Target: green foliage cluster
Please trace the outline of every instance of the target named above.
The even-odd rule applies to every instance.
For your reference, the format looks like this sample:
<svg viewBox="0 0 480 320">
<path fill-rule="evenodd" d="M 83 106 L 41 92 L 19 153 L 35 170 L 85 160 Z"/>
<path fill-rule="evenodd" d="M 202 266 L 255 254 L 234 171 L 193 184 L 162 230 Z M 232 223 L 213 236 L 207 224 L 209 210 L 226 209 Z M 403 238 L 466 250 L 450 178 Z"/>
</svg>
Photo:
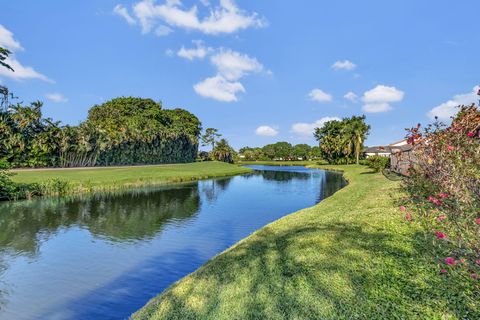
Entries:
<svg viewBox="0 0 480 320">
<path fill-rule="evenodd" d="M 369 133 L 370 126 L 365 123 L 366 116 L 353 116 L 350 118 L 345 118 L 340 121 L 336 120 L 326 122 L 321 128 L 315 128 L 314 136 L 319 142 L 321 153 L 321 157 L 332 164 L 340 164 L 359 163 L 362 151 L 364 147 L 364 142 Z"/>
<path fill-rule="evenodd" d="M 367 165 L 370 168 L 374 170 L 374 172 L 379 172 L 386 168 L 389 165 L 390 159 L 389 157 L 377 156 L 371 156 L 366 159 Z"/>
<path fill-rule="evenodd" d="M 37 101 L 29 106 L 14 105 L 0 112 L 0 159 L 4 159 L 14 167 L 68 167 L 174 163 L 194 162 L 198 149 L 198 139 L 201 129 L 201 123 L 194 115 L 182 109 L 163 110 L 161 104 L 149 99 L 120 97 L 94 107 L 89 112 L 87 120 L 77 126 L 62 126 L 48 118 L 44 118 L 41 111 L 42 103 Z"/>
<path fill-rule="evenodd" d="M 280 160 L 286 161 L 295 160 L 305 160 L 320 159 L 320 148 L 316 146 L 312 147 L 306 144 L 301 144 L 293 145 L 287 142 L 277 142 L 277 143 L 265 145 L 264 147 L 258 147 L 254 148 L 246 147 L 240 149 L 239 152 L 243 157 L 244 160 L 251 161 Z"/>
<path fill-rule="evenodd" d="M 220 139 L 216 144 L 214 148 L 211 153 L 211 158 L 214 160 L 230 163 L 234 163 L 234 158 L 236 154 L 235 150 L 229 145 L 227 140 L 225 139 Z"/>
</svg>

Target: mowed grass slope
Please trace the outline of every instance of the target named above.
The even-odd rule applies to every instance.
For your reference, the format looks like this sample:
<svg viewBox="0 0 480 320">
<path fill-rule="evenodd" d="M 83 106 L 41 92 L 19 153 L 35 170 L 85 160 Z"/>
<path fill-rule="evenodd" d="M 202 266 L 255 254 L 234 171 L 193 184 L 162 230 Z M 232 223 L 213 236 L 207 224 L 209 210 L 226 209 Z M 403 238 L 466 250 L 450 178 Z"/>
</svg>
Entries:
<svg viewBox="0 0 480 320">
<path fill-rule="evenodd" d="M 416 224 L 405 221 L 394 200 L 399 195 L 398 182 L 389 181 L 380 174 L 370 174 L 367 168 L 359 166 L 339 166 L 335 169 L 344 170 L 350 185 L 313 207 L 295 213 L 266 226 L 213 259 L 201 268 L 173 285 L 132 316 L 133 319 L 463 319 L 480 319 L 480 308 L 478 291 L 458 287 L 459 280 L 439 273 L 439 267 L 429 255 L 428 243 Z"/>
<path fill-rule="evenodd" d="M 96 168 L 54 169 L 16 170 L 13 179 L 16 182 L 27 183 L 41 183 L 53 179 L 57 179 L 70 182 L 75 191 L 81 191 L 124 188 L 124 187 L 152 185 L 157 184 L 178 182 L 202 179 L 239 174 L 249 172 L 249 169 L 221 162 L 208 161 L 210 162 L 203 162 L 183 164 L 137 166 Z"/>
</svg>

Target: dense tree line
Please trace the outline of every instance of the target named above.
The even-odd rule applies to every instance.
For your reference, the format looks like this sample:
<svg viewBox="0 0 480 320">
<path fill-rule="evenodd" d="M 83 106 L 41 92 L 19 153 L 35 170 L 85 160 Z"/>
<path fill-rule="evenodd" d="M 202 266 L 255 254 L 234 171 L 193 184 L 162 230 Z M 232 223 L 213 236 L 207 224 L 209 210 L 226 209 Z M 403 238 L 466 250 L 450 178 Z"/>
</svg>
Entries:
<svg viewBox="0 0 480 320">
<path fill-rule="evenodd" d="M 42 102 L 35 102 L 26 107 L 19 103 L 3 108 L 0 112 L 0 158 L 15 167 L 65 167 L 167 163 L 192 162 L 196 160 L 201 125 L 200 121 L 192 114 L 182 109 L 164 110 L 161 104 L 149 99 L 121 97 L 93 107 L 89 112 L 87 120 L 76 126 L 63 126 L 49 118 L 44 118 L 41 111 Z"/>
<path fill-rule="evenodd" d="M 327 122 L 320 128 L 316 128 L 314 135 L 319 143 L 321 157 L 330 163 L 334 164 L 347 163 L 345 164 L 357 162 L 358 165 L 364 146 L 364 142 L 369 133 L 370 126 L 365 123 L 365 116 L 351 116 L 353 117 L 343 119 L 339 121 L 335 120 Z"/>
<path fill-rule="evenodd" d="M 240 155 L 242 156 L 244 160 L 252 161 L 257 160 L 302 160 L 319 159 L 321 155 L 320 152 L 320 148 L 316 146 L 312 147 L 306 144 L 301 144 L 293 145 L 284 141 L 266 145 L 263 147 L 244 147 L 239 150 Z"/>
</svg>

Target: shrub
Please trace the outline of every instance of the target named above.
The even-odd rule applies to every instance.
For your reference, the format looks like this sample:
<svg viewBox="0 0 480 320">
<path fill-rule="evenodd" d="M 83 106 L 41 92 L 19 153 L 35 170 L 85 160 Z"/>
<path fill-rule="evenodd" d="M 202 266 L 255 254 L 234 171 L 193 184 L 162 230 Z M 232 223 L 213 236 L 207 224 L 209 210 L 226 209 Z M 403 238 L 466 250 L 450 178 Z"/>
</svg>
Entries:
<svg viewBox="0 0 480 320">
<path fill-rule="evenodd" d="M 12 194 L 15 190 L 15 185 L 13 181 L 11 179 L 12 173 L 8 171 L 9 167 L 10 167 L 8 163 L 4 160 L 0 160 L 0 200 L 5 199 L 10 199 L 12 196 Z"/>
<path fill-rule="evenodd" d="M 386 157 L 378 156 L 371 156 L 367 159 L 367 163 L 368 167 L 374 170 L 374 172 L 379 172 L 384 169 L 388 166 L 390 162 L 390 158 Z"/>
<path fill-rule="evenodd" d="M 429 126 L 422 132 L 419 125 L 409 130 L 408 142 L 414 145 L 415 164 L 411 167 L 409 177 L 405 179 L 404 186 L 409 195 L 401 209 L 408 210 L 409 220 L 414 219 L 425 227 L 429 238 L 434 244 L 440 272 L 445 275 L 451 272 L 460 273 L 468 281 L 475 282 L 478 290 L 478 280 L 480 273 L 480 122 L 480 112 L 476 106 L 462 106 L 448 128 L 438 122 Z"/>
</svg>

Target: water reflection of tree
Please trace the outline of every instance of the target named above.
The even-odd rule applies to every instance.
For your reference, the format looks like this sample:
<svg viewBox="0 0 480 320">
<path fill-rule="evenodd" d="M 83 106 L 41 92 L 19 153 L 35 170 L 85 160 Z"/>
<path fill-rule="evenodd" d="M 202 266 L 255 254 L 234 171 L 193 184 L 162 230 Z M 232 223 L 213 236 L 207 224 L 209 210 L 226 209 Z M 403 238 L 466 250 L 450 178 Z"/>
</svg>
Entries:
<svg viewBox="0 0 480 320">
<path fill-rule="evenodd" d="M 321 181 L 321 186 L 319 189 L 319 193 L 317 201 L 319 202 L 324 199 L 332 195 L 347 184 L 342 174 L 338 172 L 326 171 L 323 177 L 320 181 Z"/>
<path fill-rule="evenodd" d="M 278 170 L 280 171 L 259 171 L 263 178 L 264 179 L 269 181 L 284 182 L 289 182 L 295 179 L 296 180 L 307 180 L 311 178 L 311 174 L 309 173 L 298 172 L 290 171 L 282 171 Z"/>
<path fill-rule="evenodd" d="M 30 254 L 35 255 L 38 249 L 39 238 L 47 238 L 63 227 L 77 226 L 88 229 L 95 236 L 106 238 L 112 241 L 127 241 L 152 237 L 162 230 L 167 222 L 189 219 L 198 211 L 200 204 L 200 198 L 198 190 L 198 183 L 178 187 L 160 190 L 95 195 L 81 198 L 60 198 L 42 199 L 37 201 L 3 204 L 0 208 L 0 252 L 11 251 L 16 254 Z"/>
<path fill-rule="evenodd" d="M 205 195 L 206 200 L 211 203 L 217 200 L 218 196 L 223 192 L 227 190 L 231 182 L 234 178 L 230 177 L 227 178 L 213 179 L 200 182 L 200 188 L 201 192 Z"/>
</svg>

